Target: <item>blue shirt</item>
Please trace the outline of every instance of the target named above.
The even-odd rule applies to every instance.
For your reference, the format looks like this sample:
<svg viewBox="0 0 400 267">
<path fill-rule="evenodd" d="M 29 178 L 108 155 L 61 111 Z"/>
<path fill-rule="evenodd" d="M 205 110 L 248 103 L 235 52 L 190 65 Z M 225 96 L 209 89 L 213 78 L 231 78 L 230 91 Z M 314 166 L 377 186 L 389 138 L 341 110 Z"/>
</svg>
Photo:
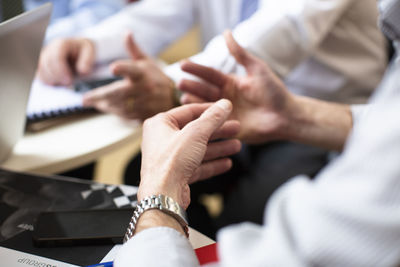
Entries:
<svg viewBox="0 0 400 267">
<path fill-rule="evenodd" d="M 46 41 L 57 38 L 63 37 L 67 37 L 75 35 L 80 31 L 95 24 L 109 16 L 119 11 L 124 5 L 126 1 L 124 0 L 49 0 L 24 0 L 25 9 L 30 10 L 48 2 L 53 2 L 53 10 L 50 25 L 47 31 L 46 37 Z"/>
</svg>

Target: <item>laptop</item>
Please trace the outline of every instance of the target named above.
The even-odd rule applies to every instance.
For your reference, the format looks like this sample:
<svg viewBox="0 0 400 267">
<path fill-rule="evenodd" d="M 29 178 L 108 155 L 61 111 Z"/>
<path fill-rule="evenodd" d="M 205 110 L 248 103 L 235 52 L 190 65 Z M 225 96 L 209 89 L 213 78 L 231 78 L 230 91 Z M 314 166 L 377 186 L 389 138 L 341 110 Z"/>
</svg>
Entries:
<svg viewBox="0 0 400 267">
<path fill-rule="evenodd" d="M 51 15 L 52 5 L 49 3 L 29 12 L 24 13 L 0 24 L 0 162 L 4 161 L 9 155 L 13 147 L 22 136 L 24 131 L 26 116 L 26 111 L 29 94 L 32 82 L 34 78 L 37 67 L 40 52 L 48 23 Z"/>
</svg>

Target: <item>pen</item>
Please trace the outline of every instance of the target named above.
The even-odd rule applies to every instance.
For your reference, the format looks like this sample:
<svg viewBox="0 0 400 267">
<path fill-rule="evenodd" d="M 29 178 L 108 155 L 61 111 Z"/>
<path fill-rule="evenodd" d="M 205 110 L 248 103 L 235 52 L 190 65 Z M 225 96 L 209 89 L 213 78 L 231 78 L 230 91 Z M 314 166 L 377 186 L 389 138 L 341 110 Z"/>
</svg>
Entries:
<svg viewBox="0 0 400 267">
<path fill-rule="evenodd" d="M 85 266 L 88 267 L 113 267 L 113 262 L 105 262 L 104 263 L 94 264 L 96 265 Z"/>
</svg>

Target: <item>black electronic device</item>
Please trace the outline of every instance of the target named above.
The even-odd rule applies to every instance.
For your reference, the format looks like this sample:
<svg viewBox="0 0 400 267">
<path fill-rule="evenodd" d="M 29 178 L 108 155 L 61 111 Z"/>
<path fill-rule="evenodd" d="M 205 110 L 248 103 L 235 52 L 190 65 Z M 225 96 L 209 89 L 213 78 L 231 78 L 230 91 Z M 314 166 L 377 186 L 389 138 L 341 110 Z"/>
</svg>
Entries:
<svg viewBox="0 0 400 267">
<path fill-rule="evenodd" d="M 74 86 L 76 91 L 81 92 L 86 92 L 96 88 L 101 87 L 122 79 L 121 77 L 111 77 L 109 78 L 100 79 L 88 80 L 84 80 L 76 81 Z"/>
<path fill-rule="evenodd" d="M 38 218 L 34 227 L 32 238 L 35 246 L 42 247 L 72 246 L 79 245 L 96 245 L 117 244 L 122 243 L 128 224 L 133 213 L 134 208 L 126 208 L 122 209 L 110 209 L 67 211 L 45 212 L 41 213 Z"/>
</svg>

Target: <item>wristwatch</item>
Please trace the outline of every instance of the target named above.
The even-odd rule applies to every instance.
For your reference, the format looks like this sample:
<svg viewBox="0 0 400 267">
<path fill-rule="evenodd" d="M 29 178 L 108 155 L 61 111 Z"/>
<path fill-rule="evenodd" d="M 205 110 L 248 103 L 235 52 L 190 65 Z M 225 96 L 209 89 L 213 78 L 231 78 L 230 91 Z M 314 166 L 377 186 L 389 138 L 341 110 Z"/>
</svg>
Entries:
<svg viewBox="0 0 400 267">
<path fill-rule="evenodd" d="M 123 241 L 124 243 L 128 241 L 134 235 L 137 223 L 139 218 L 145 211 L 153 209 L 157 209 L 169 215 L 174 218 L 179 222 L 183 229 L 187 237 L 189 237 L 187 217 L 185 210 L 175 201 L 171 198 L 167 196 L 159 194 L 161 195 L 154 195 L 145 198 L 138 203 L 132 217 Z"/>
</svg>

